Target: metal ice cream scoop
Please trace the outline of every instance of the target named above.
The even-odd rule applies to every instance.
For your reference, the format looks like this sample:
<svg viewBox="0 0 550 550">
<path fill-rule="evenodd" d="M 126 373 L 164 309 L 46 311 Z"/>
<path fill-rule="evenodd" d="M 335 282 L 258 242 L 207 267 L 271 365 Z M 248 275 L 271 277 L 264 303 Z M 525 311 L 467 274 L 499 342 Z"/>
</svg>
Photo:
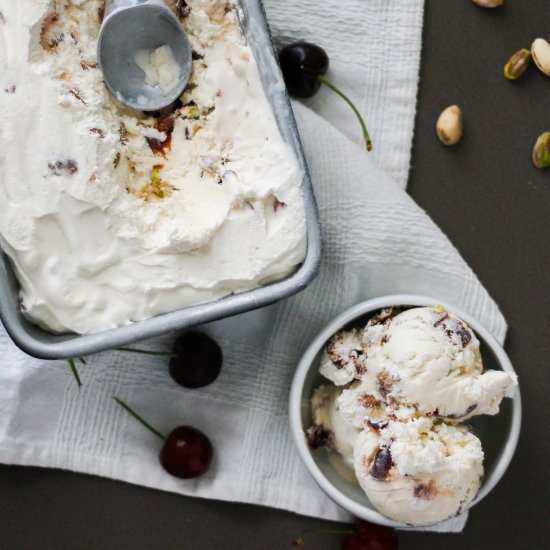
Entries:
<svg viewBox="0 0 550 550">
<path fill-rule="evenodd" d="M 179 20 L 162 0 L 107 0 L 105 14 L 98 41 L 98 61 L 103 74 L 106 86 L 117 99 L 129 107 L 143 111 L 151 111 L 158 110 L 172 103 L 181 95 L 189 80 L 192 62 L 192 52 L 187 36 Z"/>
</svg>

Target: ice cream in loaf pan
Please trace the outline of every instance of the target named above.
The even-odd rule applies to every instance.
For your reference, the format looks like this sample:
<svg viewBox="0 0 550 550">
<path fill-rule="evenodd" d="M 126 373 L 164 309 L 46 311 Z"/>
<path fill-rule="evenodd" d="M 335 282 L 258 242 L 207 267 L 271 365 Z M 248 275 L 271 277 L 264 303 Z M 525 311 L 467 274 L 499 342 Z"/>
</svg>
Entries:
<svg viewBox="0 0 550 550">
<path fill-rule="evenodd" d="M 300 186 L 303 174 L 291 149 L 283 141 L 264 92 L 257 64 L 240 30 L 235 3 L 221 0 L 167 1 L 186 29 L 194 52 L 191 81 L 177 104 L 161 113 L 146 114 L 126 109 L 107 92 L 97 65 L 96 46 L 104 5 L 100 0 L 69 1 L 23 0 L 17 3 L 0 0 L 0 64 L 4 78 L 0 90 L 1 189 L 6 199 L 0 206 L 0 230 L 2 245 L 11 258 L 21 286 L 22 307 L 29 319 L 50 331 L 88 333 L 121 325 L 189 305 L 213 300 L 285 277 L 303 261 L 306 249 L 305 211 Z"/>
</svg>

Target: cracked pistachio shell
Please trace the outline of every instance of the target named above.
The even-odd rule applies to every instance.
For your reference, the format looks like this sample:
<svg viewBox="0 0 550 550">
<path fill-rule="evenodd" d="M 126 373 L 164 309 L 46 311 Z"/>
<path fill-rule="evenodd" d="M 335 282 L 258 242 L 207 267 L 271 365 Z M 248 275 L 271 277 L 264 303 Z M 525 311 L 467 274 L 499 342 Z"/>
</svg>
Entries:
<svg viewBox="0 0 550 550">
<path fill-rule="evenodd" d="M 506 79 L 511 80 L 515 80 L 521 77 L 527 69 L 531 61 L 531 52 L 526 49 L 522 49 L 518 51 L 509 59 L 504 68 L 504 75 Z"/>
<path fill-rule="evenodd" d="M 534 61 L 537 66 L 546 76 L 550 76 L 550 43 L 544 39 L 538 37 L 533 43 L 531 47 L 531 53 Z"/>
<path fill-rule="evenodd" d="M 462 113 L 460 108 L 456 105 L 451 105 L 442 111 L 437 121 L 436 128 L 436 132 L 438 137 L 443 144 L 449 146 L 456 144 L 461 139 L 463 130 Z"/>
<path fill-rule="evenodd" d="M 545 132 L 539 136 L 534 146 L 532 156 L 535 167 L 542 169 L 546 168 L 550 166 L 550 132 Z"/>
<path fill-rule="evenodd" d="M 482 7 L 489 8 L 495 8 L 502 5 L 504 1 L 505 0 L 472 0 L 474 3 Z"/>
</svg>

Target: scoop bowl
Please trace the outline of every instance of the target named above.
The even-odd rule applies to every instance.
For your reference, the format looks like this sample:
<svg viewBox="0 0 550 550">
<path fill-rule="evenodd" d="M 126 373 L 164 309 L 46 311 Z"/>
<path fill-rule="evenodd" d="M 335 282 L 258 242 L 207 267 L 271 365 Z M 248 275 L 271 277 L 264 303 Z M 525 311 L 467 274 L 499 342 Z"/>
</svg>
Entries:
<svg viewBox="0 0 550 550">
<path fill-rule="evenodd" d="M 180 22 L 163 1 L 156 0 L 111 0 L 107 6 L 98 41 L 98 60 L 107 88 L 120 102 L 133 109 L 144 111 L 152 111 L 159 110 L 171 104 L 181 96 L 190 78 L 192 63 L 192 53 L 188 38 Z M 164 46 L 168 46 L 174 61 L 174 76 L 169 87 L 147 83 L 147 75 L 137 61 L 140 52 L 154 52 Z"/>
</svg>

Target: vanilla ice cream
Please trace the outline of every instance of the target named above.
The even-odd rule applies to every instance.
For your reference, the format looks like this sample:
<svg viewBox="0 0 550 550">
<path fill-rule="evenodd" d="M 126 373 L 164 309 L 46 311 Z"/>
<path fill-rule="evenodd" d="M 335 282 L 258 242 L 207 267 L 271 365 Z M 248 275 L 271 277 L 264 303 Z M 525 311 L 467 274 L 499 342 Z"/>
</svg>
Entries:
<svg viewBox="0 0 550 550">
<path fill-rule="evenodd" d="M 163 91 L 167 93 L 174 89 L 177 85 L 180 72 L 180 67 L 173 54 L 171 49 L 168 45 L 164 45 L 152 50 L 147 49 L 138 51 L 135 57 L 135 62 L 144 72 L 146 83 L 151 87 L 160 87 Z"/>
<path fill-rule="evenodd" d="M 97 65 L 96 45 L 104 8 L 102 0 L 0 0 L 0 114 L 0 147 L 1 169 L 0 236 L 20 282 L 22 309 L 30 320 L 52 331 L 92 332 L 134 322 L 191 304 L 214 300 L 232 293 L 248 290 L 288 275 L 304 260 L 306 245 L 305 211 L 300 187 L 303 174 L 291 149 L 283 140 L 262 86 L 257 63 L 240 29 L 234 0 L 166 0 L 185 27 L 194 54 L 190 83 L 179 101 L 170 109 L 153 115 L 129 110 L 108 93 Z M 174 68 L 168 51 L 162 50 L 143 54 L 143 69 L 153 85 L 170 86 Z"/>
<path fill-rule="evenodd" d="M 321 363 L 320 370 L 321 374 L 330 380 L 336 385 L 344 385 L 359 377 L 365 371 L 364 362 L 364 357 L 361 331 L 356 329 L 348 331 L 343 331 L 336 334 L 330 339 L 324 351 Z"/>
<path fill-rule="evenodd" d="M 387 418 L 387 406 L 385 401 L 378 391 L 374 377 L 367 376 L 362 380 L 358 380 L 354 382 L 348 387 L 342 390 L 338 400 L 338 405 L 342 415 L 349 423 L 359 429 L 363 429 L 373 424 L 377 426 L 382 422 L 385 422 Z"/>
<path fill-rule="evenodd" d="M 473 332 L 464 322 L 442 308 L 424 307 L 406 310 L 380 324 L 367 326 L 364 333 L 364 343 L 368 351 L 365 361 L 368 371 L 377 377 L 379 390 L 388 402 L 416 408 L 420 414 L 431 414 L 449 419 L 457 419 L 479 414 L 496 414 L 502 399 L 513 395 L 516 383 L 515 376 L 502 371 L 488 371 L 482 374 L 483 367 L 478 340 Z"/>
<path fill-rule="evenodd" d="M 387 426 L 379 430 L 363 430 L 356 442 L 354 456 L 356 478 L 372 504 L 382 513 L 393 520 L 412 525 L 426 525 L 436 523 L 460 513 L 477 495 L 483 473 L 483 453 L 479 439 L 463 428 L 443 423 L 434 424 L 433 420 L 424 417 L 403 422 L 390 421 Z"/>
<path fill-rule="evenodd" d="M 474 415 L 497 413 L 502 399 L 513 395 L 517 382 L 516 375 L 501 371 L 483 371 L 479 339 L 462 320 L 438 306 L 405 309 L 396 307 L 384 309 L 369 320 L 365 328 L 338 332 L 328 341 L 320 361 L 320 373 L 335 385 L 321 385 L 312 397 L 312 409 L 317 435 L 326 434 L 317 441 L 341 455 L 347 464 L 353 447 L 355 477 L 371 502 L 380 512 L 397 521 L 415 525 L 435 523 L 459 513 L 477 495 L 482 474 L 483 453 L 478 439 L 459 423 Z"/>
<path fill-rule="evenodd" d="M 338 400 L 342 390 L 333 386 L 323 385 L 316 389 L 312 398 L 312 405 L 313 425 L 307 434 L 310 446 L 315 448 L 324 447 L 339 454 L 347 466 L 353 469 L 354 463 L 354 449 L 356 440 L 360 431 L 354 426 L 342 415 L 339 407 Z"/>
</svg>

